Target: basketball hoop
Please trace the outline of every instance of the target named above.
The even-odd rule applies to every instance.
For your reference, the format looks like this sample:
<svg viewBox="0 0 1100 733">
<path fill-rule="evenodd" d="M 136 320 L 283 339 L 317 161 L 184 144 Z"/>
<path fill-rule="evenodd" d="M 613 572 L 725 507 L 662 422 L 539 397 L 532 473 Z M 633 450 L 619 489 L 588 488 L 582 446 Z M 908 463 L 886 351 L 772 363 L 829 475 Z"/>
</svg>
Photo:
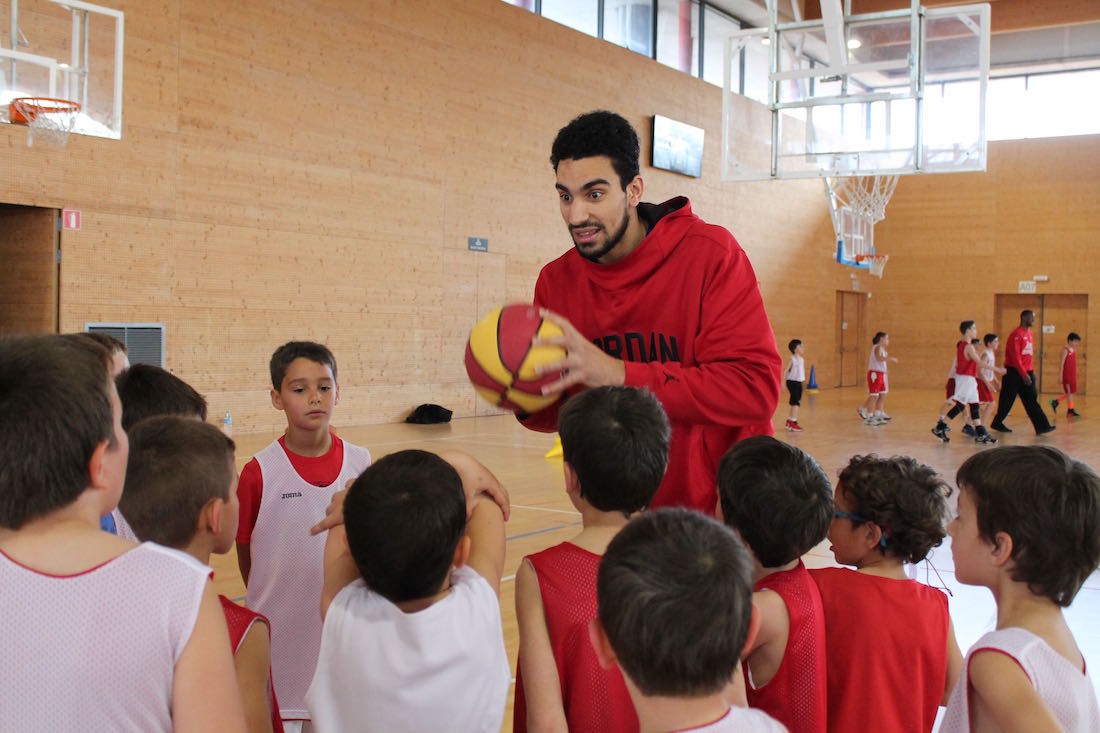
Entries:
<svg viewBox="0 0 1100 733">
<path fill-rule="evenodd" d="M 889 256 L 885 255 L 869 254 L 871 255 L 857 255 L 856 260 L 861 263 L 867 265 L 870 274 L 875 276 L 881 279 Z"/>
<path fill-rule="evenodd" d="M 64 146 L 74 126 L 81 104 L 70 100 L 42 97 L 23 97 L 13 99 L 9 105 L 9 119 L 11 123 L 27 125 L 29 129 L 27 142 L 28 146 L 33 145 L 36 135 L 42 140 L 53 145 Z"/>
</svg>

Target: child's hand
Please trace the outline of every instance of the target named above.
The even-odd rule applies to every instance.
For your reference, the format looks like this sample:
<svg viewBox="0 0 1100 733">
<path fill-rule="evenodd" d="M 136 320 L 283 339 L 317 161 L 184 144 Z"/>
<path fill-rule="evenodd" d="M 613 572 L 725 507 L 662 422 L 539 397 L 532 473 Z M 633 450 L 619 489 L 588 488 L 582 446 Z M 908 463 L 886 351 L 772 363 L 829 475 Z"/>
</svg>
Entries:
<svg viewBox="0 0 1100 733">
<path fill-rule="evenodd" d="M 478 496 L 485 495 L 500 507 L 505 521 L 510 517 L 510 502 L 508 493 L 491 471 L 470 455 L 460 450 L 441 451 L 438 455 L 453 466 L 461 478 L 466 499 L 468 519 Z"/>
<path fill-rule="evenodd" d="M 343 507 L 347 491 L 355 479 L 353 478 L 346 482 L 344 490 L 339 491 L 334 494 L 330 503 L 326 509 L 325 517 L 310 529 L 310 535 L 316 535 L 340 525 L 344 524 Z"/>
</svg>

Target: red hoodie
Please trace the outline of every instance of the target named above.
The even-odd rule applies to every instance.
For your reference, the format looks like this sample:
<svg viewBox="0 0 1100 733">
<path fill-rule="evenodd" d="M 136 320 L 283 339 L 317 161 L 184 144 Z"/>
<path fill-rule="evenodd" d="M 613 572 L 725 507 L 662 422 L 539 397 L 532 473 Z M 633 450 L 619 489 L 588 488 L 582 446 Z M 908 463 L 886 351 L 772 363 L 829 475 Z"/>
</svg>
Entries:
<svg viewBox="0 0 1100 733">
<path fill-rule="evenodd" d="M 562 315 L 606 353 L 626 361 L 626 386 L 646 387 L 659 399 L 670 419 L 672 434 L 668 470 L 652 506 L 688 506 L 713 515 L 716 504 L 715 481 L 718 461 L 731 444 L 750 435 L 772 434 L 771 418 L 778 404 L 782 364 L 753 270 L 744 251 L 725 228 L 708 224 L 692 213 L 688 199 L 679 197 L 658 205 L 639 203 L 638 214 L 649 232 L 636 249 L 621 261 L 606 266 L 586 260 L 573 249 L 543 267 L 535 287 L 534 303 Z M 559 403 L 519 420 L 531 429 L 549 432 L 556 430 Z"/>
</svg>

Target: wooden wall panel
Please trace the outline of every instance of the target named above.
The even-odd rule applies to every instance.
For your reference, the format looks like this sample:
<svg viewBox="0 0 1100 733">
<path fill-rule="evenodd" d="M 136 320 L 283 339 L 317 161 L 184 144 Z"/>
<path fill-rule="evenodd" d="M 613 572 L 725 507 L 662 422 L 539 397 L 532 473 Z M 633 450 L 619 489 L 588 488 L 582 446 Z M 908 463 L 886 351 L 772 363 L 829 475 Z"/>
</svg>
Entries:
<svg viewBox="0 0 1100 733">
<path fill-rule="evenodd" d="M 168 366 L 208 397 L 214 418 L 231 409 L 238 432 L 276 429 L 284 419 L 270 406 L 267 361 L 274 347 L 294 337 L 328 342 L 338 358 L 342 395 L 335 422 L 346 425 L 399 420 L 419 402 L 443 403 L 460 416 L 493 411 L 475 400 L 461 364 L 466 333 L 475 320 L 498 304 L 529 299 L 540 267 L 572 245 L 559 214 L 548 155 L 555 132 L 575 115 L 598 107 L 619 110 L 639 128 L 647 161 L 652 114 L 664 114 L 707 130 L 703 176 L 700 180 L 643 167 L 647 201 L 688 195 L 697 214 L 734 232 L 753 261 L 779 342 L 802 337 L 823 388 L 836 383 L 835 291 L 852 289 L 851 271 L 837 264 L 821 182 L 721 183 L 721 92 L 711 85 L 496 0 L 395 2 L 335 0 L 303 3 L 156 0 L 113 4 L 127 12 L 125 124 L 121 142 L 74 136 L 66 149 L 25 148 L 23 129 L 0 125 L 0 202 L 82 209 L 85 228 L 63 237 L 61 328 L 76 331 L 87 321 L 154 321 L 166 324 Z M 489 237 L 489 253 L 467 252 L 467 236 Z M 743 145 L 762 111 L 749 106 Z M 855 282 L 878 297 L 879 282 L 860 276 Z"/>
</svg>

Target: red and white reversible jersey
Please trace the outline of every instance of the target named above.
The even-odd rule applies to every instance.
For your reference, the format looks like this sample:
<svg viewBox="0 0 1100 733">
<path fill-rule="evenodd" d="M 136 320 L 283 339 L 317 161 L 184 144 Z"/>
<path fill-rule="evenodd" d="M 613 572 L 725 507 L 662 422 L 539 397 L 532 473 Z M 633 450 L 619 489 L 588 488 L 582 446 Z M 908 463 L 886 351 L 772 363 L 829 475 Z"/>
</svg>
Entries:
<svg viewBox="0 0 1100 733">
<path fill-rule="evenodd" d="M 256 455 L 263 481 L 262 498 L 250 545 L 251 569 L 247 589 L 247 606 L 267 616 L 271 625 L 272 676 L 283 719 L 310 719 L 303 700 L 315 672 L 321 637 L 320 601 L 323 584 L 323 556 L 326 534 L 311 536 L 309 529 L 323 517 L 333 495 L 369 466 L 371 459 L 368 450 L 343 441 L 343 466 L 335 481 L 327 486 L 314 486 L 300 477 L 282 445 L 276 441 Z"/>
<path fill-rule="evenodd" d="M 26 567 L 0 552 L 0 615 L 3 630 L 0 636 L 0 721 L 2 729 L 23 732 L 77 730 L 172 731 L 171 701 L 175 666 L 191 637 L 210 569 L 187 554 L 146 542 L 101 565 L 72 576 L 50 576 Z"/>
</svg>

